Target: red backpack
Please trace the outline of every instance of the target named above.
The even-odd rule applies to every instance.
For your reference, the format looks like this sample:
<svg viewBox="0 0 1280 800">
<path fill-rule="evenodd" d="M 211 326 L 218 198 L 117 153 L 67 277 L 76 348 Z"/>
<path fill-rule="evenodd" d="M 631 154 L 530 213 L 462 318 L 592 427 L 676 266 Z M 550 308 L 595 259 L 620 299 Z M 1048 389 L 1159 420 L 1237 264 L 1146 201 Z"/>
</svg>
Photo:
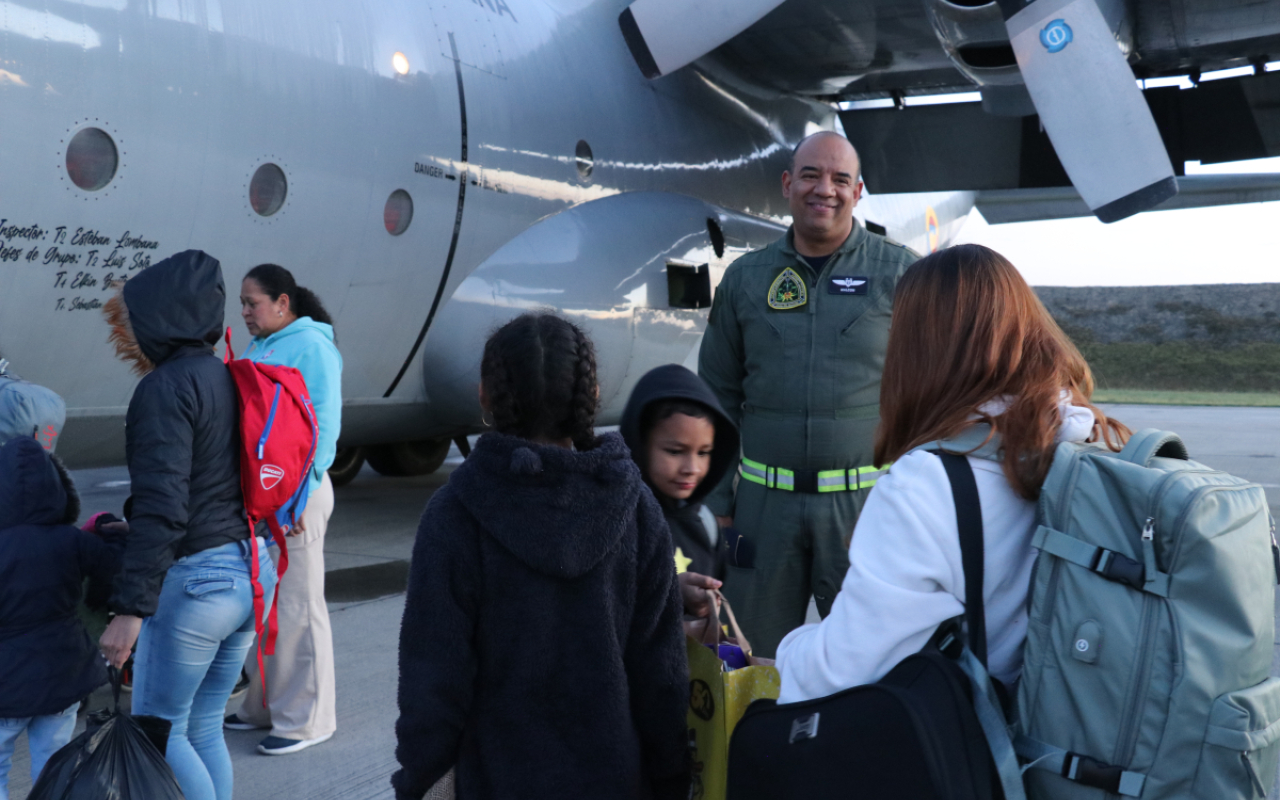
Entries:
<svg viewBox="0 0 1280 800">
<path fill-rule="evenodd" d="M 254 532 L 258 523 L 265 520 L 272 536 L 281 549 L 277 575 L 282 578 L 289 566 L 285 531 L 293 527 L 306 506 L 318 437 L 318 424 L 305 382 L 300 372 L 292 367 L 262 364 L 246 359 L 235 359 L 231 346 L 231 331 L 227 328 L 224 362 L 228 365 L 239 399 L 241 443 L 240 459 L 242 492 L 251 535 L 251 576 L 257 644 L 255 650 L 265 695 L 264 655 L 273 655 L 278 631 L 277 613 L 278 579 L 268 622 L 263 624 L 264 592 L 259 580 L 257 538 Z"/>
</svg>

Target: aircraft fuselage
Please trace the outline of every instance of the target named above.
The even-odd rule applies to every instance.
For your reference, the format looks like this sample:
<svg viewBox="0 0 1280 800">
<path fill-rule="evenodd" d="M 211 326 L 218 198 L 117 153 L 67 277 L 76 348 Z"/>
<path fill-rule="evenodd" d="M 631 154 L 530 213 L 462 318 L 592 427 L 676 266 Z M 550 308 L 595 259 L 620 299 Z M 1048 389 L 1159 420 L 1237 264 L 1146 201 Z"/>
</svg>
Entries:
<svg viewBox="0 0 1280 800">
<path fill-rule="evenodd" d="M 656 281 L 668 258 L 726 259 L 775 237 L 786 208 L 776 186 L 794 142 L 811 130 L 835 125 L 831 106 L 743 82 L 709 64 L 650 83 L 639 73 L 616 26 L 620 2 L 485 0 L 406 2 L 186 0 L 52 2 L 6 3 L 0 58 L 0 163 L 7 189 L 0 207 L 0 352 L 22 376 L 58 390 L 70 407 L 64 452 L 81 466 L 120 460 L 123 414 L 137 379 L 111 355 L 100 308 L 119 283 L 172 253 L 199 247 L 221 260 L 228 287 L 227 319 L 238 352 L 249 338 L 238 316 L 239 279 L 256 263 L 277 262 L 320 296 L 336 320 L 349 422 L 343 440 L 354 444 L 461 432 L 462 422 L 431 426 L 432 381 L 454 381 L 439 396 L 462 397 L 473 383 L 478 352 L 443 352 L 436 331 L 461 283 L 505 245 L 560 212 L 636 192 L 690 198 L 724 213 L 730 252 L 708 256 L 708 233 L 657 252 L 627 252 L 627 241 L 647 223 L 626 213 L 596 215 L 596 240 L 616 235 L 619 251 L 606 265 L 559 254 L 557 263 Z M 539 275 L 541 253 L 520 257 L 527 280 L 552 292 L 543 303 L 571 314 L 584 303 L 628 314 L 632 342 L 645 338 L 632 312 L 663 294 L 608 280 L 598 294 L 570 304 L 553 293 L 575 281 L 573 271 Z M 649 359 L 684 360 L 696 338 L 655 344 Z M 606 376 L 606 397 L 636 377 L 623 368 Z M 448 360 L 456 369 L 423 371 L 430 358 Z M 705 310 L 695 313 L 694 328 L 705 324 Z M 452 326 L 471 324 L 454 312 Z"/>
</svg>

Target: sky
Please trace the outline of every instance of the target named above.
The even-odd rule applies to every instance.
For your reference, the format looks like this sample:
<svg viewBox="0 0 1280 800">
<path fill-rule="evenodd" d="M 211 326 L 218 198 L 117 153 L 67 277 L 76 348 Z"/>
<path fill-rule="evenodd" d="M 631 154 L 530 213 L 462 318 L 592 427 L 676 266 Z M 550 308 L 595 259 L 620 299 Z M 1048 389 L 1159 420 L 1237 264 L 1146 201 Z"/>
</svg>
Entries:
<svg viewBox="0 0 1280 800">
<path fill-rule="evenodd" d="M 1035 222 L 989 225 L 975 208 L 955 241 L 982 244 L 999 251 L 1013 262 L 1032 286 L 1126 286 L 1280 282 L 1280 201 L 1182 210 L 1146 212 L 1106 226 L 1093 217 Z M 1193 161 L 1187 165 L 1187 174 L 1259 172 L 1280 172 L 1280 158 L 1201 167 Z"/>
</svg>

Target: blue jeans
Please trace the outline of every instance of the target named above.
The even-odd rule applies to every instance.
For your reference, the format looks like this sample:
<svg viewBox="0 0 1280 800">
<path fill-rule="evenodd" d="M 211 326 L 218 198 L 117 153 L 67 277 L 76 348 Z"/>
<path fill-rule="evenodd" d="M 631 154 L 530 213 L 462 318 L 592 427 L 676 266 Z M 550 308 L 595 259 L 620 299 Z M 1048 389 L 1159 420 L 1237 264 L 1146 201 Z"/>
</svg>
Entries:
<svg viewBox="0 0 1280 800">
<path fill-rule="evenodd" d="M 23 729 L 27 731 L 30 756 L 30 771 L 33 785 L 49 758 L 71 740 L 75 726 L 79 703 L 74 703 L 66 710 L 58 714 L 16 719 L 0 719 L 0 800 L 9 800 L 8 780 L 15 743 Z"/>
<path fill-rule="evenodd" d="M 233 785 L 232 767 L 222 728 L 224 710 L 254 640 L 253 595 L 250 579 L 250 542 L 246 540 L 206 550 L 177 560 L 165 576 L 156 614 L 144 620 L 135 655 L 133 713 L 158 716 L 172 722 L 166 757 L 187 800 L 231 800 Z M 276 570 L 260 539 L 258 560 L 265 605 L 270 603 L 276 579 Z"/>
</svg>

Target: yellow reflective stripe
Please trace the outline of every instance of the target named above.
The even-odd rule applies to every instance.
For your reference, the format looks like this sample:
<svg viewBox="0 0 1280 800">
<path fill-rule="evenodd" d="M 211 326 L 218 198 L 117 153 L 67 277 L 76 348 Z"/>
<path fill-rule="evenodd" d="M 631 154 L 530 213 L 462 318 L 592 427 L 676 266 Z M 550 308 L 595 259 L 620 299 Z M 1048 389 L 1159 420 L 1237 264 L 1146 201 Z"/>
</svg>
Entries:
<svg viewBox="0 0 1280 800">
<path fill-rule="evenodd" d="M 763 485 L 767 485 L 762 473 L 758 475 L 753 467 L 747 467 L 745 464 L 739 467 L 739 473 L 742 478 L 748 481 Z"/>
<path fill-rule="evenodd" d="M 841 491 L 846 491 L 849 487 L 846 470 L 830 470 L 819 472 L 817 482 L 818 493 L 823 493 Z"/>
<path fill-rule="evenodd" d="M 818 492 L 823 493 L 842 491 L 852 491 L 871 488 L 883 474 L 887 473 L 890 465 L 879 467 L 870 466 L 841 470 L 828 470 L 817 472 Z M 787 491 L 795 491 L 795 472 L 789 469 L 773 467 L 742 457 L 738 473 L 746 480 L 771 488 Z"/>
<path fill-rule="evenodd" d="M 861 467 L 856 470 L 858 477 L 858 487 L 861 489 L 869 488 L 875 485 L 878 479 L 888 472 L 890 464 L 887 464 L 880 467 L 869 466 L 865 467 Z"/>
</svg>

